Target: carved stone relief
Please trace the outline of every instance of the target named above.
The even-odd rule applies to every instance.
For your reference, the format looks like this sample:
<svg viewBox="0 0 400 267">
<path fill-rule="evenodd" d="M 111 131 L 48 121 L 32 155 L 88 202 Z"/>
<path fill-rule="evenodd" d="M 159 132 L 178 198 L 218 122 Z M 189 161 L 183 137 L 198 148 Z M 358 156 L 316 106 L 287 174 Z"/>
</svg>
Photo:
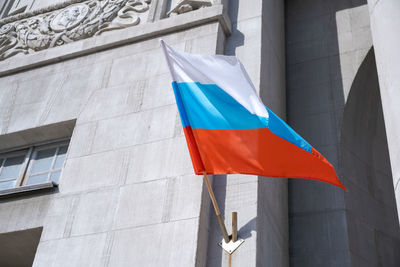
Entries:
<svg viewBox="0 0 400 267">
<path fill-rule="evenodd" d="M 0 21 L 0 61 L 19 53 L 27 54 L 33 52 L 61 45 L 93 36 L 98 35 L 106 31 L 118 29 L 136 25 L 140 23 L 140 14 L 148 11 L 151 0 L 91 0 L 69 5 L 60 10 L 50 12 L 15 21 L 9 19 L 10 23 L 5 20 Z"/>
<path fill-rule="evenodd" d="M 89 8 L 87 5 L 83 4 L 77 4 L 66 8 L 53 17 L 53 18 L 50 22 L 50 27 L 56 32 L 61 32 L 65 30 L 69 30 L 75 27 L 81 22 L 83 21 L 89 12 Z"/>
<path fill-rule="evenodd" d="M 203 7 L 212 6 L 212 2 L 209 0 L 182 0 L 170 11 L 169 11 L 167 15 L 169 16 L 173 16 L 196 10 Z"/>
</svg>

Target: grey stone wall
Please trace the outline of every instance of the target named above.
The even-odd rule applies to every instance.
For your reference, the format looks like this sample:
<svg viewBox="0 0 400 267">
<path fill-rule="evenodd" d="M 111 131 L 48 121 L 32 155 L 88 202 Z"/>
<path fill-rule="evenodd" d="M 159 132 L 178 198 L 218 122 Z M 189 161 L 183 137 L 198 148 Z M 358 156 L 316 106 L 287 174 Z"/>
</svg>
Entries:
<svg viewBox="0 0 400 267">
<path fill-rule="evenodd" d="M 388 139 L 390 158 L 396 197 L 398 213 L 400 213 L 400 146 L 399 138 L 400 134 L 400 121 L 397 115 L 400 111 L 400 106 L 399 104 L 400 96 L 399 92 L 400 80 L 398 75 L 399 69 L 400 54 L 397 48 L 398 40 L 397 32 L 400 26 L 400 20 L 398 14 L 400 7 L 400 2 L 395 0 L 387 1 L 368 0 L 371 19 L 371 27 L 375 48 L 381 93 L 384 113 L 386 130 Z"/>
<path fill-rule="evenodd" d="M 287 206 L 287 185 L 285 180 L 239 175 L 231 175 L 227 176 L 218 176 L 213 179 L 218 200 L 222 204 L 228 227 L 231 225 L 231 211 L 238 211 L 239 223 L 239 235 L 247 241 L 232 256 L 233 266 L 288 266 L 288 229 Z M 269 105 L 273 111 L 280 115 L 285 115 L 285 99 L 284 44 L 283 1 L 250 1 L 234 0 L 229 2 L 229 16 L 232 22 L 232 35 L 226 40 L 225 55 L 236 55 L 243 63 L 265 104 Z M 211 230 L 208 251 L 208 266 L 226 266 L 228 262 L 228 256 L 217 249 L 216 242 L 220 239 L 216 220 L 212 215 L 210 224 Z"/>
<path fill-rule="evenodd" d="M 289 266 L 289 248 L 288 243 L 289 237 L 288 232 L 289 228 L 288 211 L 288 191 L 286 179 L 280 179 L 259 177 L 258 182 L 258 196 L 259 194 L 257 225 L 258 232 L 257 255 L 257 266 Z M 284 119 L 286 118 L 286 87 L 285 64 L 285 34 L 284 11 L 284 1 L 276 0 L 270 0 L 268 1 L 262 1 L 262 18 L 261 51 L 260 96 L 265 104 L 274 112 Z"/>
<path fill-rule="evenodd" d="M 43 226 L 43 231 L 33 266 L 203 266 L 206 255 L 200 249 L 202 232 L 199 225 L 204 208 L 202 181 L 201 177 L 194 176 L 172 91 L 170 87 L 170 79 L 159 44 L 158 36 L 144 41 L 113 48 L 68 60 L 27 70 L 0 78 L 2 116 L 1 129 L 2 134 L 10 134 L 44 125 L 75 119 L 76 123 L 73 133 L 58 192 L 53 194 L 38 194 L 28 197 L 18 197 L 2 200 L 0 206 L 0 232 L 8 232 Z M 196 53 L 214 54 L 224 35 L 217 20 L 200 26 L 163 36 L 165 41 L 180 50 Z"/>
<path fill-rule="evenodd" d="M 400 259 L 396 251 L 400 251 L 400 232 L 392 180 L 392 176 L 381 101 L 377 70 L 373 50 L 371 50 L 360 67 L 354 80 L 346 105 L 342 125 L 340 149 L 341 153 L 340 167 L 343 179 L 346 183 L 349 192 L 345 194 L 346 214 L 351 262 L 353 266 L 395 266 L 400 263 Z"/>
<path fill-rule="evenodd" d="M 360 75 L 360 68 L 372 46 L 368 7 L 366 1 L 305 1 L 290 0 L 286 2 L 286 27 L 288 116 L 290 124 L 334 165 L 340 178 L 349 191 L 345 192 L 331 186 L 309 181 L 289 180 L 290 248 L 290 258 L 292 266 L 374 266 L 379 265 L 377 258 L 386 258 L 387 262 L 379 261 L 384 266 L 397 266 L 389 264 L 398 263 L 397 257 L 389 252 L 383 256 L 382 247 L 396 249 L 398 226 L 392 219 L 397 217 L 394 201 L 393 188 L 387 185 L 391 175 L 383 161 L 388 158 L 384 134 L 379 126 L 383 123 L 379 112 L 380 100 L 378 85 L 370 80 L 374 77 L 372 72 L 363 75 L 363 94 L 367 94 L 369 88 L 373 92 L 366 102 L 363 97 L 352 96 L 351 104 L 347 103 L 349 95 L 356 95 L 356 77 Z M 363 119 L 353 117 L 348 110 L 354 109 L 353 105 L 364 107 Z M 348 139 L 353 135 L 351 155 L 342 146 L 344 139 Z M 363 131 L 357 127 L 355 121 L 368 124 L 368 131 Z M 361 157 L 374 157 L 363 163 L 365 167 L 356 167 Z M 378 150 L 375 145 L 371 148 L 368 141 L 381 144 Z M 390 234 L 379 232 L 387 228 Z M 356 127 L 359 134 L 354 135 Z M 383 201 L 380 190 L 385 196 Z M 343 116 L 347 118 L 344 125 Z"/>
<path fill-rule="evenodd" d="M 215 193 L 230 233 L 231 211 L 239 211 L 239 236 L 246 241 L 232 257 L 233 266 L 368 266 L 396 266 L 399 260 L 396 252 L 399 236 L 390 168 L 382 113 L 385 117 L 392 171 L 395 175 L 396 146 L 391 146 L 395 132 L 386 121 L 396 121 L 384 102 L 389 99 L 382 86 L 379 62 L 385 62 L 381 44 L 377 53 L 378 73 L 376 77 L 369 12 L 366 0 L 309 1 L 295 0 L 230 0 L 214 0 L 213 6 L 170 17 L 166 15 L 178 2 L 174 0 L 154 0 L 140 25 L 112 31 L 52 48 L 15 55 L 0 62 L 0 149 L 39 140 L 36 129 L 52 129 L 49 137 L 72 132 L 71 141 L 58 192 L 0 199 L 0 233 L 44 227 L 33 266 L 226 266 L 229 258 L 217 244 L 222 238 L 202 178 L 194 175 L 170 84 L 170 79 L 159 44 L 160 37 L 177 49 L 193 53 L 236 55 L 242 61 L 265 104 L 289 123 L 334 165 L 349 192 L 316 181 L 275 179 L 254 176 L 224 175 L 212 177 Z M 63 1 L 15 1 L 13 11 L 24 5 L 31 11 Z M 376 21 L 379 15 L 372 15 L 373 35 Z M 379 99 L 379 89 L 382 93 L 383 113 Z M 367 133 L 359 139 L 361 129 Z M 364 115 L 362 107 L 368 105 Z"/>
<path fill-rule="evenodd" d="M 281 1 L 258 1 L 249 5 L 247 1 L 230 1 L 229 9 L 226 1 L 213 1 L 213 6 L 166 19 L 166 14 L 176 2 L 153 1 L 150 11 L 150 19 L 137 26 L 110 32 L 51 48 L 10 57 L 0 63 L 1 134 L 7 134 L 7 140 L 19 141 L 17 137 L 29 135 L 34 128 L 51 125 L 51 130 L 66 121 L 75 122 L 71 140 L 58 192 L 11 198 L 0 200 L 0 233 L 44 227 L 33 266 L 224 266 L 229 258 L 217 244 L 221 237 L 202 178 L 194 175 L 170 84 L 170 79 L 159 44 L 160 37 L 177 49 L 193 53 L 237 55 L 241 59 L 264 100 L 280 115 L 285 115 L 283 27 L 283 6 Z M 214 188 L 229 230 L 231 211 L 239 211 L 239 236 L 246 241 L 232 257 L 233 264 L 240 266 L 288 266 L 287 185 L 285 180 L 270 180 L 253 176 L 232 175 L 214 177 Z M 50 2 L 30 1 L 29 10 L 35 10 Z M 225 41 L 230 32 L 229 14 L 233 23 L 233 34 Z"/>
</svg>

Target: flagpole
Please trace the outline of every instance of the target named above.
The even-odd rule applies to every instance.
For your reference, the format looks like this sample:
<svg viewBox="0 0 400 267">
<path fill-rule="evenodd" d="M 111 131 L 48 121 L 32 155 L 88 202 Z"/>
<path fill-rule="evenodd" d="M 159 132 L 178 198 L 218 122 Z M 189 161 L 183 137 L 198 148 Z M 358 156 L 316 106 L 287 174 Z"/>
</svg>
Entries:
<svg viewBox="0 0 400 267">
<path fill-rule="evenodd" d="M 204 171 L 203 173 L 204 179 L 206 183 L 210 197 L 212 201 L 216 214 L 219 226 L 222 233 L 225 243 L 229 243 L 230 239 L 227 232 L 221 213 L 213 191 L 209 181 L 207 173 Z"/>
</svg>

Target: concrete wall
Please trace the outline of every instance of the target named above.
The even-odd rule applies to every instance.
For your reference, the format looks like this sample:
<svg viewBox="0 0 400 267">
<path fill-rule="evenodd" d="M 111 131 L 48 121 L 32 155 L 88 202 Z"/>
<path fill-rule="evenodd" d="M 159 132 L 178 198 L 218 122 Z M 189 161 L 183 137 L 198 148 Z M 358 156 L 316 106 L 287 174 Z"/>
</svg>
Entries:
<svg viewBox="0 0 400 267">
<path fill-rule="evenodd" d="M 230 1 L 228 10 L 226 1 L 213 1 L 214 6 L 157 22 L 176 2 L 154 1 L 157 5 L 153 23 L 144 24 L 27 55 L 18 55 L 0 63 L 0 105 L 1 109 L 0 132 L 7 135 L 8 140 L 17 140 L 14 136 L 28 135 L 36 127 L 49 125 L 53 128 L 65 121 L 76 121 L 58 192 L 11 198 L 0 201 L 0 233 L 43 227 L 43 231 L 33 266 L 224 266 L 228 261 L 227 255 L 217 244 L 222 238 L 201 177 L 194 176 L 170 83 L 170 79 L 158 41 L 160 37 L 177 49 L 193 53 L 238 55 L 264 100 L 278 114 L 285 116 L 283 2 L 279 1 Z M 232 257 L 233 266 L 288 266 L 287 185 L 285 180 L 270 180 L 253 176 L 231 175 L 214 177 L 214 188 L 230 233 L 230 211 L 239 211 L 239 236 L 246 241 Z M 14 9 L 27 4 L 32 11 L 50 2 L 37 0 L 17 2 Z M 230 27 L 224 14 L 229 12 L 233 24 L 233 35 L 224 43 Z M 225 3 L 224 9 L 218 9 L 218 3 Z"/>
<path fill-rule="evenodd" d="M 170 79 L 159 44 L 159 36 L 144 41 L 126 45 L 6 76 L 0 78 L 2 118 L 0 125 L 2 134 L 10 134 L 44 125 L 75 119 L 76 123 L 73 133 L 58 191 L 52 194 L 37 194 L 27 197 L 16 197 L 0 201 L 0 233 L 8 232 L 43 226 L 43 231 L 33 266 L 205 266 L 206 250 L 199 249 L 204 242 L 200 221 L 207 207 L 202 206 L 203 196 L 202 178 L 194 176 L 170 83 Z M 177 49 L 195 53 L 215 54 L 224 35 L 217 20 L 200 26 L 163 36 L 164 40 Z M 16 57 L 9 60 L 20 60 Z"/>
<path fill-rule="evenodd" d="M 386 130 L 388 138 L 389 149 L 393 178 L 397 203 L 398 212 L 400 215 L 400 143 L 399 139 L 400 133 L 400 120 L 397 115 L 400 111 L 400 95 L 399 91 L 400 85 L 400 79 L 398 74 L 400 69 L 400 53 L 398 49 L 399 38 L 398 33 L 400 25 L 400 18 L 398 14 L 400 7 L 400 2 L 395 0 L 378 1 L 376 0 L 368 0 L 371 19 L 371 27 L 375 50 L 378 73 L 382 99 Z"/>
<path fill-rule="evenodd" d="M 382 145 L 366 168 L 353 169 L 345 165 L 364 153 L 366 142 L 359 145 L 352 134 L 355 126 L 351 122 L 358 112 L 345 112 L 366 102 L 365 97 L 358 100 L 355 80 L 372 45 L 368 7 L 365 0 L 309 0 L 254 0 L 213 1 L 214 6 L 159 21 L 178 1 L 154 1 L 150 22 L 54 48 L 13 57 L 0 63 L 0 133 L 8 136 L 0 140 L 18 140 L 17 136 L 33 134 L 36 127 L 51 125 L 52 129 L 66 122 L 76 122 L 58 192 L 0 200 L 0 234 L 43 226 L 34 266 L 226 266 L 229 258 L 217 244 L 222 238 L 201 177 L 194 176 L 170 84 L 170 80 L 158 41 L 159 36 L 177 49 L 194 53 L 235 55 L 241 59 L 265 104 L 288 122 L 335 166 L 349 192 L 316 181 L 275 179 L 253 176 L 233 175 L 212 177 L 217 198 L 230 233 L 231 211 L 239 211 L 239 237 L 246 241 L 232 257 L 232 266 L 290 266 L 326 266 L 368 266 L 397 264 L 396 252 L 398 227 L 394 226 L 393 198 L 390 193 L 388 165 L 380 166 L 387 158 L 382 120 L 379 116 L 371 117 L 379 134 L 366 135 L 366 140 Z M 47 0 L 15 2 L 34 10 L 50 4 Z M 373 110 L 380 115 L 376 82 L 371 84 Z M 368 176 L 364 173 L 376 167 L 382 175 Z M 373 212 L 368 210 L 367 202 L 375 204 Z M 232 33 L 229 37 L 230 27 L 227 13 L 232 21 Z M 344 140 L 352 140 L 344 149 Z M 378 187 L 372 191 L 369 182 Z M 364 75 L 362 80 L 376 76 Z M 386 177 L 382 184 L 378 177 Z M 360 186 L 352 186 L 355 180 Z"/>
<path fill-rule="evenodd" d="M 259 177 L 258 182 L 258 196 L 259 194 L 257 225 L 258 232 L 257 255 L 257 266 L 289 266 L 289 243 L 288 196 L 287 179 L 280 179 Z M 284 8 L 284 1 L 276 0 L 262 1 L 261 69 L 260 80 L 260 95 L 265 105 L 282 118 L 286 120 L 286 90 L 285 61 L 285 31 Z"/>
<path fill-rule="evenodd" d="M 239 175 L 231 175 L 227 176 L 216 176 L 213 180 L 218 201 L 223 208 L 228 228 L 230 233 L 231 217 L 231 211 L 238 211 L 239 236 L 247 241 L 232 256 L 232 266 L 288 266 L 288 234 L 287 201 L 287 185 L 285 180 Z M 229 15 L 232 22 L 232 35 L 226 40 L 225 55 L 235 55 L 242 61 L 254 84 L 265 104 L 269 105 L 273 111 L 284 117 L 285 113 L 285 98 L 284 31 L 284 12 L 283 2 L 278 0 L 261 1 L 230 0 L 229 5 Z M 228 255 L 218 250 L 216 243 L 221 239 L 215 216 L 212 215 L 210 223 L 211 233 L 208 246 L 208 266 L 228 266 Z"/>
<path fill-rule="evenodd" d="M 343 114 L 345 105 L 356 74 L 372 45 L 367 1 L 324 1 L 318 0 L 310 1 L 286 0 L 286 31 L 288 115 L 290 124 L 334 165 L 345 186 L 349 183 L 343 177 L 342 168 L 343 156 L 340 148 Z M 353 261 L 354 241 L 356 229 L 348 221 L 348 207 L 354 207 L 358 201 L 358 208 L 362 208 L 360 195 L 351 200 L 349 199 L 357 194 L 351 190 L 346 192 L 328 185 L 311 181 L 290 180 L 289 186 L 290 240 L 290 257 L 292 266 L 359 266 Z M 359 180 L 365 181 L 367 177 L 357 174 Z M 394 213 L 383 216 L 390 221 Z"/>
<path fill-rule="evenodd" d="M 400 257 L 396 251 L 400 251 L 400 230 L 398 222 L 396 203 L 394 193 L 386 135 L 378 79 L 374 54 L 372 48 L 359 69 L 353 83 L 346 105 L 342 125 L 340 150 L 341 154 L 341 176 L 347 187 L 349 192 L 345 194 L 346 214 L 348 229 L 350 255 L 352 266 L 397 266 L 400 262 Z"/>
</svg>

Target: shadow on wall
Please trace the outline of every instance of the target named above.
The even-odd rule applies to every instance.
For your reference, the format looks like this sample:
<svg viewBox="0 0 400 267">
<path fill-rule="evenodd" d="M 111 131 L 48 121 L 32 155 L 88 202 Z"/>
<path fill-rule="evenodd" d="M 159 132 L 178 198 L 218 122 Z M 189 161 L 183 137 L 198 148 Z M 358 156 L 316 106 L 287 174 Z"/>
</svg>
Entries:
<svg viewBox="0 0 400 267">
<path fill-rule="evenodd" d="M 252 237 L 252 232 L 257 230 L 256 229 L 255 225 L 256 225 L 257 216 L 249 221 L 239 229 L 238 230 L 238 236 L 242 239 L 246 239 Z"/>
<path fill-rule="evenodd" d="M 239 0 L 230 0 L 229 3 L 228 10 L 229 8 L 229 16 L 232 22 L 232 32 L 231 36 L 227 39 L 225 49 L 225 55 L 235 56 L 236 54 L 236 48 L 244 45 L 244 34 L 240 31 L 238 30 L 237 25 L 239 3 Z"/>
<path fill-rule="evenodd" d="M 320 0 L 285 0 L 286 82 L 286 93 L 287 119 L 291 127 L 303 137 L 338 169 L 338 151 L 339 127 L 344 105 L 343 80 L 341 67 L 338 30 L 336 15 L 340 11 L 366 4 L 366 0 L 357 1 L 339 0 L 332 1 Z M 350 266 L 347 245 L 347 230 L 342 190 L 327 184 L 310 180 L 296 179 L 288 179 L 289 220 L 289 250 L 290 266 L 298 267 L 325 266 Z"/>
<path fill-rule="evenodd" d="M 358 71 L 351 88 L 344 112 L 341 132 L 340 153 L 340 166 L 342 177 L 348 189 L 345 195 L 346 217 L 348 229 L 351 262 L 359 262 L 363 265 L 382 266 L 400 266 L 400 232 L 387 142 L 374 52 L 372 47 Z"/>
<path fill-rule="evenodd" d="M 287 110 L 289 124 L 332 163 L 339 174 L 343 158 L 341 150 L 341 135 L 346 96 L 354 80 L 361 56 L 367 53 L 372 44 L 369 22 L 368 0 L 337 0 L 333 1 L 323 0 L 285 0 L 286 52 Z M 367 222 L 379 223 L 382 213 L 374 213 L 378 202 L 369 202 L 371 209 L 365 204 L 366 196 L 361 194 L 355 195 L 351 202 L 347 198 L 356 190 L 351 187 L 349 180 L 344 179 L 344 185 L 350 189 L 347 193 L 337 188 L 318 182 L 293 179 L 289 179 L 289 203 L 290 265 L 295 267 L 328 266 L 375 266 L 365 255 L 355 258 L 354 248 L 358 247 L 357 254 L 361 250 L 371 252 L 372 243 L 364 243 L 362 238 L 356 237 L 368 233 L 348 224 L 348 220 L 354 213 L 349 204 L 360 207 L 368 217 Z M 356 138 L 365 139 L 367 135 L 361 134 Z M 387 214 L 381 220 L 386 220 L 393 215 Z M 368 232 L 369 235 L 376 236 L 373 232 Z"/>
</svg>

